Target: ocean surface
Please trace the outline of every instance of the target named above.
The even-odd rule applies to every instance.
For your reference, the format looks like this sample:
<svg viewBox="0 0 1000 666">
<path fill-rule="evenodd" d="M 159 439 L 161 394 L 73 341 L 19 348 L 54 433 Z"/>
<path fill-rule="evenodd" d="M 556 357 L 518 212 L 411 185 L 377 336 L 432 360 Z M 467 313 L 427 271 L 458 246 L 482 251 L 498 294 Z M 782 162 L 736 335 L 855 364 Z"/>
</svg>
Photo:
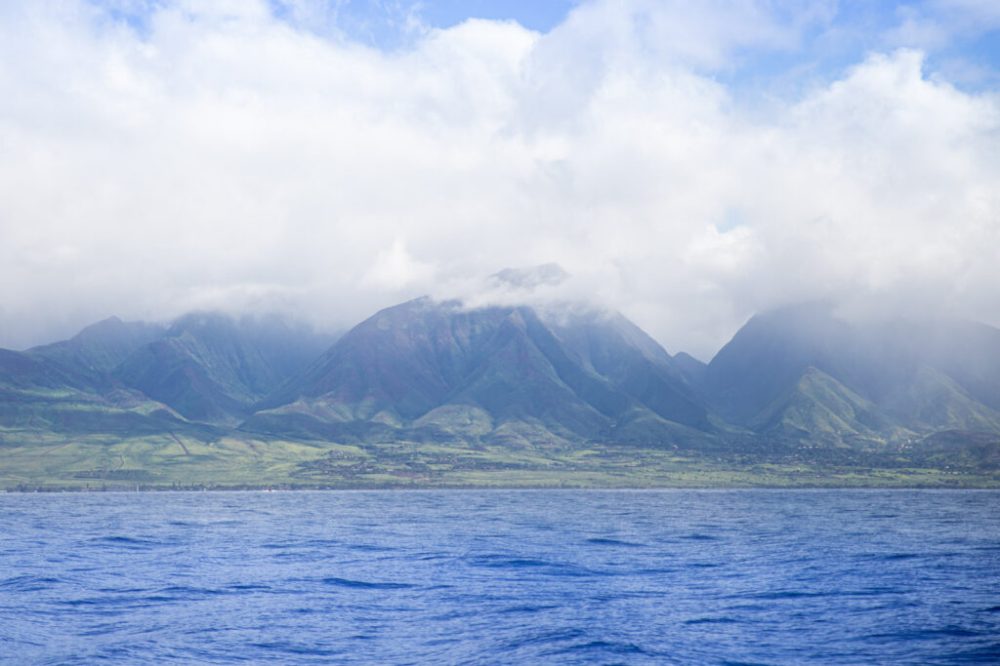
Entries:
<svg viewBox="0 0 1000 666">
<path fill-rule="evenodd" d="M 591 664 L 999 663 L 1000 659 L 1000 493 L 988 491 L 893 491 L 676 490 L 670 491 L 412 491 L 0 494 L 0 664 L 164 663 Z"/>
</svg>

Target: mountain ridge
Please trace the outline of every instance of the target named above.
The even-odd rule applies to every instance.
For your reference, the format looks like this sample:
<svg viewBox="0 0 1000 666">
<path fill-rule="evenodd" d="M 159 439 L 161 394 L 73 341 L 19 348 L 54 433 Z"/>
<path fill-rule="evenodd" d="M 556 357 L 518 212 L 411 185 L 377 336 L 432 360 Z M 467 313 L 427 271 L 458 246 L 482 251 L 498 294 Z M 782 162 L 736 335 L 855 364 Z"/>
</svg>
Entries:
<svg viewBox="0 0 1000 666">
<path fill-rule="evenodd" d="M 514 420 L 545 426 L 556 438 L 587 440 L 605 436 L 629 409 L 649 409 L 661 417 L 692 427 L 708 427 L 709 421 L 694 402 L 680 372 L 670 367 L 670 357 L 650 338 L 619 315 L 601 317 L 591 311 L 553 323 L 528 306 L 501 306 L 466 309 L 456 302 L 436 303 L 424 297 L 379 311 L 352 329 L 295 381 L 264 401 L 262 418 L 273 431 L 276 419 L 302 404 L 297 414 L 310 418 L 325 410 L 315 403 L 326 403 L 328 419 L 358 422 L 381 415 L 380 423 L 412 424 L 437 409 L 436 424 L 443 413 L 468 413 L 473 407 L 484 411 L 496 427 Z M 626 354 L 629 362 L 611 369 L 609 355 Z M 251 418 L 245 427 L 261 425 L 261 418 Z M 654 398 L 648 395 L 650 385 L 659 389 Z"/>
<path fill-rule="evenodd" d="M 412 452 L 444 446 L 474 457 L 477 451 L 533 452 L 532 465 L 556 455 L 583 455 L 595 449 L 642 457 L 643 451 L 680 452 L 684 455 L 897 465 L 906 460 L 947 467 L 954 460 L 977 466 L 1000 458 L 1000 411 L 991 405 L 1000 393 L 1000 332 L 982 324 L 947 319 L 854 321 L 840 317 L 828 303 L 791 306 L 755 315 L 706 365 L 683 352 L 673 355 L 620 313 L 574 304 L 466 306 L 461 302 L 423 297 L 380 310 L 334 340 L 287 321 L 201 312 L 185 315 L 164 326 L 106 319 L 67 340 L 19 352 L 0 349 L 0 445 L 96 437 L 108 442 L 150 438 L 180 455 L 224 442 L 257 441 L 254 456 L 270 441 L 309 447 L 348 446 L 370 451 L 383 447 Z"/>
</svg>

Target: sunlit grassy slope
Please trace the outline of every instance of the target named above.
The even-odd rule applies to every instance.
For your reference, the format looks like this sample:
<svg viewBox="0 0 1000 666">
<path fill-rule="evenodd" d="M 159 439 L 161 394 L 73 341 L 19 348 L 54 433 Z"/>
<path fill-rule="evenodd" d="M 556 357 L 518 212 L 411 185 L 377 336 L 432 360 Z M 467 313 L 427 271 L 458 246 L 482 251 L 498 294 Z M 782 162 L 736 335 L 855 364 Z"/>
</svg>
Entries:
<svg viewBox="0 0 1000 666">
<path fill-rule="evenodd" d="M 0 454 L 0 488 L 11 490 L 320 487 L 328 488 L 489 487 L 594 487 L 883 486 L 1000 487 L 1000 470 L 978 464 L 979 456 L 964 465 L 943 465 L 929 453 L 923 457 L 885 455 L 880 457 L 832 451 L 824 461 L 803 462 L 794 454 L 767 457 L 727 454 L 713 456 L 654 449 L 593 445 L 583 448 L 480 446 L 396 442 L 361 446 L 229 436 L 210 441 L 182 435 L 150 435 L 123 439 L 96 435 L 69 438 L 52 433 L 36 434 L 19 441 L 6 432 Z M 950 460 L 961 460 L 950 452 L 945 453 Z"/>
</svg>

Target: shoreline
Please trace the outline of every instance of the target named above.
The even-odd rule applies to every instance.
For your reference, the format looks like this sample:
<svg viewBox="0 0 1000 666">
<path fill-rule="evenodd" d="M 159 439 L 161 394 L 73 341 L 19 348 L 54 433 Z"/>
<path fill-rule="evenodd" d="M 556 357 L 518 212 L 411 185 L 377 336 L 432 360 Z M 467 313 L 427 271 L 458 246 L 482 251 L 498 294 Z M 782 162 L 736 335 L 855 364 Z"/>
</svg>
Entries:
<svg viewBox="0 0 1000 666">
<path fill-rule="evenodd" d="M 194 493 L 209 492 L 213 493 L 336 492 L 416 492 L 521 491 L 534 492 L 545 491 L 643 492 L 680 491 L 975 491 L 979 492 L 1000 491 L 1000 482 L 990 485 L 903 484 L 895 485 L 891 484 L 875 485 L 855 484 L 719 485 L 653 485 L 635 486 L 579 485 L 522 485 L 506 484 L 478 485 L 471 484 L 435 485 L 312 486 L 306 485 L 284 486 L 209 486 L 171 487 L 151 486 L 135 488 L 117 487 L 94 488 L 74 487 L 12 487 L 0 489 L 0 494 L 15 495 L 42 494 L 87 494 Z"/>
</svg>

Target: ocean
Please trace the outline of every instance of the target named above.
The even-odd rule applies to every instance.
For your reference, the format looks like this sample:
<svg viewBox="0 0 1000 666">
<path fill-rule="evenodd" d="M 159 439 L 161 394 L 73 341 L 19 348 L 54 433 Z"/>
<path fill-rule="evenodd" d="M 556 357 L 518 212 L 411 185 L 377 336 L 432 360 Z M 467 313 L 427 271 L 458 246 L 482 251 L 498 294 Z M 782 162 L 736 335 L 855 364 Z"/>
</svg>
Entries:
<svg viewBox="0 0 1000 666">
<path fill-rule="evenodd" d="M 1000 491 L 841 490 L 485 491 L 403 491 L 82 493 L 0 495 L 0 664 L 282 663 L 287 664 L 944 664 L 1000 662 Z"/>
</svg>

